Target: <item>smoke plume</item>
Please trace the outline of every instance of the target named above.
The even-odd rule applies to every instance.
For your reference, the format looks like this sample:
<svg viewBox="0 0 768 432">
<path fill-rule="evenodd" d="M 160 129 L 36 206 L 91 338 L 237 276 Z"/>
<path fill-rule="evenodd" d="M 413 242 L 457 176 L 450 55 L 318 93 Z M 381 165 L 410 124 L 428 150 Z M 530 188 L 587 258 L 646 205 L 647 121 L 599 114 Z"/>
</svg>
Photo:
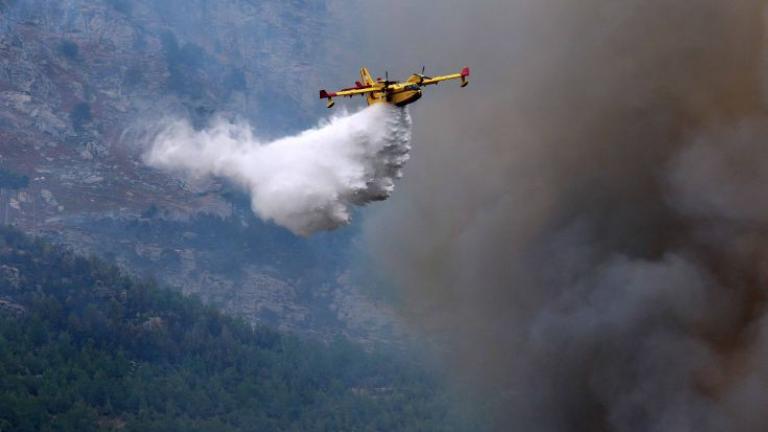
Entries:
<svg viewBox="0 0 768 432">
<path fill-rule="evenodd" d="M 205 130 L 195 130 L 187 120 L 178 120 L 166 123 L 155 136 L 151 147 L 145 155 L 145 161 L 151 166 L 176 172 L 192 178 L 211 176 L 226 178 L 250 192 L 252 209 L 261 219 L 273 221 L 297 234 L 308 235 L 320 230 L 331 230 L 350 222 L 350 206 L 361 206 L 371 202 L 388 199 L 394 188 L 394 180 L 401 177 L 401 170 L 409 156 L 410 118 L 406 110 L 378 104 L 353 114 L 334 117 L 324 124 L 296 135 L 268 142 L 261 141 L 247 124 L 218 119 Z"/>
<path fill-rule="evenodd" d="M 373 52 L 383 56 L 368 63 L 399 61 L 388 70 L 425 63 L 440 71 L 468 63 L 473 69 L 473 82 L 464 90 L 433 92 L 414 108 L 416 146 L 408 175 L 396 197 L 366 222 L 367 240 L 378 266 L 402 291 L 404 314 L 435 341 L 460 384 L 469 382 L 495 412 L 493 428 L 500 431 L 768 431 L 764 408 L 768 402 L 768 144 L 768 105 L 765 98 L 765 1 L 581 0 L 461 2 L 450 0 L 440 4 L 399 1 L 367 20 Z M 397 33 L 387 26 L 397 21 Z"/>
</svg>

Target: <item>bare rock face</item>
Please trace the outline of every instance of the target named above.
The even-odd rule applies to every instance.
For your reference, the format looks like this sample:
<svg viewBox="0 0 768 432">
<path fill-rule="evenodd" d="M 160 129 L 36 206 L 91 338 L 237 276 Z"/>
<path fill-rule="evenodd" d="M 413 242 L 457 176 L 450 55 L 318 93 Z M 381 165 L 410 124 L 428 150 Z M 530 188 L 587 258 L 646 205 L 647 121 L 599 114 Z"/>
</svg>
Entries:
<svg viewBox="0 0 768 432">
<path fill-rule="evenodd" d="M 14 303 L 9 300 L 0 298 L 0 314 L 6 314 L 14 316 L 18 316 L 22 315 L 26 312 L 26 308 L 19 304 Z"/>
<path fill-rule="evenodd" d="M 314 118 L 315 92 L 321 77 L 328 79 L 330 66 L 323 54 L 331 43 L 323 30 L 333 19 L 324 0 L 296 2 L 231 0 L 212 2 L 204 0 L 61 0 L 25 0 L 8 3 L 0 1 L 0 222 L 67 244 L 82 253 L 106 256 L 130 272 L 151 277 L 252 320 L 325 339 L 343 335 L 373 343 L 391 338 L 390 314 L 337 279 L 346 271 L 338 258 L 346 247 L 331 241 L 310 244 L 253 218 L 238 192 L 216 180 L 192 185 L 145 167 L 140 158 L 146 128 L 168 115 L 188 117 L 200 126 L 217 114 L 238 114 L 268 134 L 281 134 L 305 126 Z M 12 285 L 18 276 L 11 268 L 0 267 L 0 279 Z"/>
</svg>

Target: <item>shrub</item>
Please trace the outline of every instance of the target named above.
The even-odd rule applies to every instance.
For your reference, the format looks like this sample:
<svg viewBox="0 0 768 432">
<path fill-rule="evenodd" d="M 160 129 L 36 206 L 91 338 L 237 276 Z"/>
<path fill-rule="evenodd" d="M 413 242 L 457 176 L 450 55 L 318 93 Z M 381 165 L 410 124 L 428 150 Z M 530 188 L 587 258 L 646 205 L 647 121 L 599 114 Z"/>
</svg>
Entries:
<svg viewBox="0 0 768 432">
<path fill-rule="evenodd" d="M 68 40 L 63 40 L 57 47 L 57 51 L 63 56 L 68 59 L 73 60 L 77 60 L 79 53 L 79 46 L 75 42 Z"/>
<path fill-rule="evenodd" d="M 89 104 L 85 102 L 81 102 L 76 105 L 72 110 L 69 115 L 73 128 L 77 131 L 82 131 L 85 125 L 92 120 L 92 116 L 91 109 Z"/>
</svg>

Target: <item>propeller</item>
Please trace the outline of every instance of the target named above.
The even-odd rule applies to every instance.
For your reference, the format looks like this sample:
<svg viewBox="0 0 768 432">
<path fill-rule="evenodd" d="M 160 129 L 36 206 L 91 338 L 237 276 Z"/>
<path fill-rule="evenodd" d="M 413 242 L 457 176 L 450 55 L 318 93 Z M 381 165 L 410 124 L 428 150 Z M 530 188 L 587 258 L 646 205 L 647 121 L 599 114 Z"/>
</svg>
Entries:
<svg viewBox="0 0 768 432">
<path fill-rule="evenodd" d="M 398 82 L 396 81 L 390 81 L 388 77 L 388 71 L 385 71 L 385 82 L 387 85 L 391 84 L 395 84 Z"/>
<path fill-rule="evenodd" d="M 394 82 L 389 81 L 388 76 L 388 71 L 385 70 L 384 90 L 387 102 L 391 102 L 391 96 L 392 92 L 389 86 L 389 85 Z"/>
<path fill-rule="evenodd" d="M 420 78 L 420 80 L 419 84 L 420 84 L 426 79 L 431 79 L 431 77 L 425 75 L 425 66 L 423 65 L 420 73 L 415 74 Z"/>
</svg>

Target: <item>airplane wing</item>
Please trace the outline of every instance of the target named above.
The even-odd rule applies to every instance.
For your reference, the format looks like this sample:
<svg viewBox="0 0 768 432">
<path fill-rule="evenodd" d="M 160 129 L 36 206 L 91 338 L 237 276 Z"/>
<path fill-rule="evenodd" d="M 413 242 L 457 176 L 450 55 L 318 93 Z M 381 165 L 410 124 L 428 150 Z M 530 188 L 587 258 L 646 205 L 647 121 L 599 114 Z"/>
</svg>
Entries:
<svg viewBox="0 0 768 432">
<path fill-rule="evenodd" d="M 372 87 L 367 88 L 353 89 L 346 90 L 342 90 L 337 92 L 328 92 L 325 90 L 320 90 L 320 98 L 323 99 L 328 98 L 348 96 L 348 97 L 375 92 L 381 90 L 380 88 Z"/>
<path fill-rule="evenodd" d="M 337 92 L 330 92 L 330 93 L 325 90 L 320 90 L 319 95 L 320 99 L 328 99 L 327 104 L 327 108 L 331 108 L 336 104 L 333 100 L 334 97 L 340 97 L 344 96 L 349 97 L 371 93 L 382 90 L 381 88 L 372 86 L 370 87 L 365 87 L 349 89 L 341 90 Z"/>
<path fill-rule="evenodd" d="M 421 83 L 422 86 L 437 84 L 442 81 L 457 79 L 462 79 L 462 88 L 468 83 L 467 78 L 470 74 L 470 70 L 468 67 L 464 67 L 460 73 L 451 74 L 447 75 L 439 76 L 429 78 L 425 78 Z"/>
</svg>

